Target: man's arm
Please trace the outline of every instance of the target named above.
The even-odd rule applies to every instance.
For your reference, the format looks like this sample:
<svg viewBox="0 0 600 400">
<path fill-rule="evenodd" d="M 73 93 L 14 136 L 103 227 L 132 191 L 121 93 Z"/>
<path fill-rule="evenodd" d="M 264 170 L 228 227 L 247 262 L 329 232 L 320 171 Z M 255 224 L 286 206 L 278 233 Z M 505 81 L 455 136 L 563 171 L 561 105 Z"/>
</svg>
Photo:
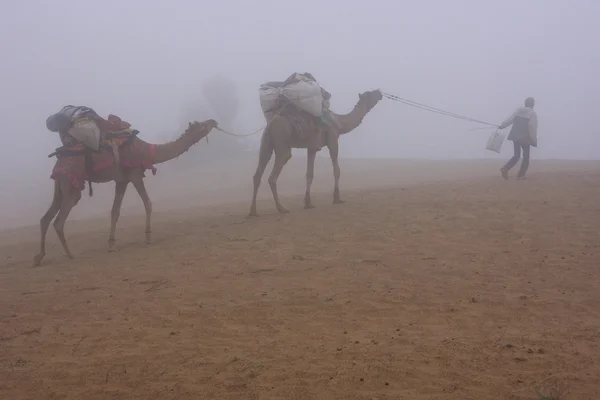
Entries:
<svg viewBox="0 0 600 400">
<path fill-rule="evenodd" d="M 516 113 L 515 111 L 512 115 L 505 120 L 499 125 L 499 129 L 503 129 L 509 126 L 514 122 L 514 118 L 515 118 Z"/>
</svg>

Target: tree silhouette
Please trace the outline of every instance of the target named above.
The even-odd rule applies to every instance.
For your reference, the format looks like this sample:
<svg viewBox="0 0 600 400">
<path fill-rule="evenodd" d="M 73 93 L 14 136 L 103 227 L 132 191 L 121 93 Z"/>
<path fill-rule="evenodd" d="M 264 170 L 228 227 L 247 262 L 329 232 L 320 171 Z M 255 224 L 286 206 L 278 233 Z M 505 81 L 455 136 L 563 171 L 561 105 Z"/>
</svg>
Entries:
<svg viewBox="0 0 600 400">
<path fill-rule="evenodd" d="M 237 93 L 237 88 L 234 83 L 227 79 L 219 76 L 217 76 L 204 81 L 202 87 L 204 96 L 214 112 L 219 123 L 225 129 L 231 129 L 238 112 L 239 106 L 239 101 Z"/>
<path fill-rule="evenodd" d="M 218 121 L 220 127 L 229 131 L 235 130 L 235 121 L 239 108 L 239 101 L 236 85 L 228 79 L 220 76 L 216 76 L 204 81 L 201 87 L 203 97 L 186 103 L 182 109 L 182 125 L 184 129 L 190 121 L 201 121 L 212 118 Z M 232 158 L 240 155 L 246 148 L 238 138 L 213 130 L 208 138 L 208 143 L 203 142 L 193 150 L 194 155 L 182 157 L 177 163 L 181 166 L 192 168 L 196 166 Z"/>
</svg>

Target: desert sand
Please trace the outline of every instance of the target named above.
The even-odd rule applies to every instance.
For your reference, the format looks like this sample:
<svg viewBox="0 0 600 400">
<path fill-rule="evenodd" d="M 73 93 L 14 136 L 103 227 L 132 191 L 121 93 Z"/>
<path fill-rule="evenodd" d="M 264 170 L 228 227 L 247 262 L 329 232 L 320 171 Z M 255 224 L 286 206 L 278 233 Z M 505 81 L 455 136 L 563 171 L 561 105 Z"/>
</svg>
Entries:
<svg viewBox="0 0 600 400">
<path fill-rule="evenodd" d="M 154 244 L 144 245 L 143 206 L 133 190 L 128 194 L 117 232 L 118 253 L 106 252 L 112 185 L 96 185 L 96 197 L 82 199 L 65 229 L 76 259 L 66 260 L 51 228 L 46 258 L 40 268 L 31 267 L 38 243 L 37 222 L 51 200 L 51 183 L 48 179 L 33 208 L 24 213 L 32 225 L 0 231 L 0 399 L 300 399 L 478 399 L 540 399 L 536 392 L 565 387 L 564 399 L 600 399 L 600 163 L 533 160 L 527 181 L 501 180 L 498 161 L 454 161 L 341 160 L 343 205 L 331 205 L 331 166 L 325 158 L 318 159 L 313 210 L 302 210 L 304 158 L 295 156 L 280 178 L 280 191 L 291 214 L 277 215 L 265 177 L 260 195 L 259 218 L 247 219 L 254 159 L 230 169 L 206 167 L 178 179 L 176 164 L 145 180 L 155 205 Z"/>
</svg>

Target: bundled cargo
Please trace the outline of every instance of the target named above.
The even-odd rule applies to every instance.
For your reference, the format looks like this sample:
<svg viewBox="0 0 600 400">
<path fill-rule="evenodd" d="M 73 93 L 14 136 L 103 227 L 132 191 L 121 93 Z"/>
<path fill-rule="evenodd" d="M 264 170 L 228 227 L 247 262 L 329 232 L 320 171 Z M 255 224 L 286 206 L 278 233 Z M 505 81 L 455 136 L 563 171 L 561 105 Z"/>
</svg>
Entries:
<svg viewBox="0 0 600 400">
<path fill-rule="evenodd" d="M 129 129 L 131 125 L 112 114 L 106 119 L 99 116 L 93 109 L 83 106 L 75 106 L 69 105 L 62 108 L 59 112 L 48 117 L 46 121 L 46 125 L 49 130 L 60 134 L 63 145 L 73 144 L 73 141 L 80 143 L 93 150 L 98 150 L 101 143 L 103 134 L 112 134 L 125 131 Z"/>
<path fill-rule="evenodd" d="M 328 92 L 321 88 L 312 75 L 307 73 L 303 74 L 295 73 L 283 82 L 269 82 L 260 86 L 260 101 L 262 110 L 267 120 L 270 120 L 285 102 L 289 102 L 293 104 L 301 110 L 315 117 L 322 117 L 330 96 Z"/>
<path fill-rule="evenodd" d="M 46 125 L 49 130 L 53 132 L 57 132 L 61 134 L 61 139 L 65 140 L 64 136 L 68 135 L 78 142 L 94 150 L 98 150 L 100 145 L 100 129 L 95 120 L 100 117 L 94 110 L 88 107 L 67 105 L 61 109 L 58 113 L 51 115 L 46 121 Z"/>
</svg>

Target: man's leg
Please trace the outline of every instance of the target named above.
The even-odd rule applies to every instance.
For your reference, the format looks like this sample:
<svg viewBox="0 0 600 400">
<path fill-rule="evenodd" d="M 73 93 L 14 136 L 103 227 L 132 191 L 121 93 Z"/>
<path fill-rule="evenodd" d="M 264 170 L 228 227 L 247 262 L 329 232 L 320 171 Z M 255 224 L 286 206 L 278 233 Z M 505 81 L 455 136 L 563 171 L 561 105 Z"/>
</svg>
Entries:
<svg viewBox="0 0 600 400">
<path fill-rule="evenodd" d="M 508 180 L 508 171 L 516 165 L 520 158 L 521 154 L 521 145 L 515 142 L 514 143 L 514 154 L 513 156 L 501 170 L 503 178 Z"/>
<path fill-rule="evenodd" d="M 518 174 L 518 178 L 524 178 L 529 166 L 530 160 L 530 145 L 524 145 L 522 146 L 523 150 L 523 158 L 520 169 Z"/>
</svg>

